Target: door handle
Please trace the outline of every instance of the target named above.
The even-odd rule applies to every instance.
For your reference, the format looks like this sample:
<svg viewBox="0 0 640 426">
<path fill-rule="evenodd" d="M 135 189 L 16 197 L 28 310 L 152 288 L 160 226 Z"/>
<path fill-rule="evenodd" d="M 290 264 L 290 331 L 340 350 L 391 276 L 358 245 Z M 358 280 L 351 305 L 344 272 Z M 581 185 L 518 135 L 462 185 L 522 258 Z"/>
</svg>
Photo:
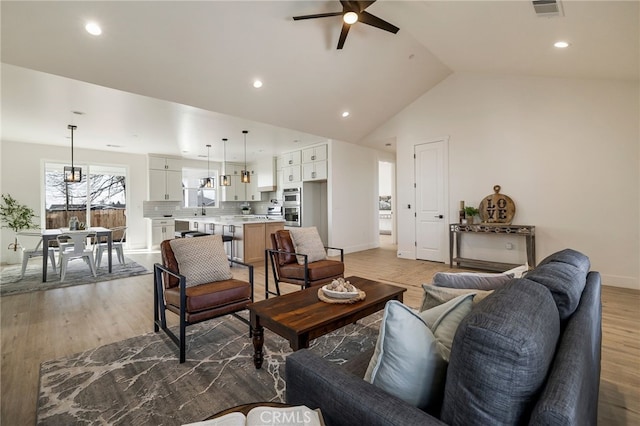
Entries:
<svg viewBox="0 0 640 426">
<path fill-rule="evenodd" d="M 433 217 L 436 218 L 442 219 L 445 217 L 442 215 L 437 215 Z"/>
</svg>

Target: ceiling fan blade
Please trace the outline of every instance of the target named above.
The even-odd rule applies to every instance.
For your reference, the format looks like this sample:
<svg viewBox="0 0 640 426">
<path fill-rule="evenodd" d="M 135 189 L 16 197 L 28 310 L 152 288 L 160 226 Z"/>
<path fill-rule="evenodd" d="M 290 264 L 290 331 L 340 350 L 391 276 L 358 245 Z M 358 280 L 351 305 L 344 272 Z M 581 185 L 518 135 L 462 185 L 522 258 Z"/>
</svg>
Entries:
<svg viewBox="0 0 640 426">
<path fill-rule="evenodd" d="M 338 46 L 337 44 L 337 49 L 342 49 L 345 43 L 347 35 L 351 26 L 351 25 L 348 24 L 343 22 L 343 24 L 339 39 Z"/>
<path fill-rule="evenodd" d="M 363 10 L 359 15 L 359 22 L 361 22 L 392 33 L 396 34 L 399 30 L 399 28 Z"/>
<path fill-rule="evenodd" d="M 367 1 L 360 0 L 358 1 L 354 2 L 358 4 L 358 11 L 361 12 L 363 11 L 376 1 L 377 0 L 371 0 Z"/>
<path fill-rule="evenodd" d="M 329 17 L 335 16 L 339 16 L 343 14 L 343 12 L 333 12 L 331 13 L 325 13 L 308 15 L 300 16 L 295 16 L 294 15 L 293 20 L 298 20 L 311 19 Z"/>
<path fill-rule="evenodd" d="M 340 2 L 343 7 L 343 13 L 350 11 L 359 11 L 358 4 L 357 6 L 357 1 L 345 0 L 340 0 Z"/>
</svg>

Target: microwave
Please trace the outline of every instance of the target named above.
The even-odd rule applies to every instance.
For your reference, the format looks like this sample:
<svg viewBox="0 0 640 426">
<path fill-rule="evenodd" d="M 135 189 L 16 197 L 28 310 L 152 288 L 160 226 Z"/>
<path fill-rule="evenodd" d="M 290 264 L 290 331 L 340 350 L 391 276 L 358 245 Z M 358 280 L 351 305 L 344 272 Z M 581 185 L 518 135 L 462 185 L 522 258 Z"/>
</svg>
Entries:
<svg viewBox="0 0 640 426">
<path fill-rule="evenodd" d="M 293 206 L 301 204 L 301 188 L 284 188 L 283 191 L 283 204 L 286 208 L 286 206 Z"/>
</svg>

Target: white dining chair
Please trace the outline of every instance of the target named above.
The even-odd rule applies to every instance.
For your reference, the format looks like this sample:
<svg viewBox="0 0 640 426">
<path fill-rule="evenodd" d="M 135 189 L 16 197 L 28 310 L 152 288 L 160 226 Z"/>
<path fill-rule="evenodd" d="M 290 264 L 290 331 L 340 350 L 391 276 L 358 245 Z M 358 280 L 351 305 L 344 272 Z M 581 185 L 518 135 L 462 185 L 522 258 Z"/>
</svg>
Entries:
<svg viewBox="0 0 640 426">
<path fill-rule="evenodd" d="M 112 251 L 116 252 L 119 263 L 125 265 L 124 248 L 123 244 L 126 238 L 126 234 L 127 226 L 122 226 L 118 227 L 111 228 L 112 236 L 118 232 L 122 232 L 120 239 L 112 241 Z M 96 246 L 96 265 L 98 269 L 100 266 L 103 254 L 108 251 L 108 242 L 99 242 Z"/>
<path fill-rule="evenodd" d="M 22 253 L 23 257 L 22 260 L 21 279 L 24 278 L 28 262 L 31 258 L 40 257 L 43 255 L 42 245 L 43 241 L 41 233 L 37 232 L 29 232 L 25 231 L 17 234 L 19 244 L 22 248 Z M 54 251 L 50 249 L 48 253 L 54 272 L 56 272 L 56 264 Z M 36 238 L 40 238 L 35 248 L 25 248 L 24 246 L 28 240 L 35 241 Z"/>
<path fill-rule="evenodd" d="M 67 243 L 64 249 L 59 252 L 60 268 L 60 282 L 64 281 L 69 260 L 76 259 L 83 259 L 89 266 L 94 277 L 97 276 L 96 269 L 93 246 L 92 242 L 96 236 L 95 232 L 90 232 L 72 232 L 60 234 L 56 237 L 59 244 Z"/>
</svg>

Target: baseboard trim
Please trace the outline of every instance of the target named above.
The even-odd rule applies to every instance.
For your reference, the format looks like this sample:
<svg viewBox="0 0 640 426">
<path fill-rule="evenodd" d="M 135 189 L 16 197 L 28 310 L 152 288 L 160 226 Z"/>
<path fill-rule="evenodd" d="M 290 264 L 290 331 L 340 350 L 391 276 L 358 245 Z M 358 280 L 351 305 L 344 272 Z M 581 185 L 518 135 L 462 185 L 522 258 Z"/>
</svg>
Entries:
<svg viewBox="0 0 640 426">
<path fill-rule="evenodd" d="M 623 276 L 610 275 L 606 274 L 601 274 L 602 281 L 603 285 L 614 287 L 618 287 L 631 289 L 640 291 L 640 282 L 638 278 Z"/>
</svg>

